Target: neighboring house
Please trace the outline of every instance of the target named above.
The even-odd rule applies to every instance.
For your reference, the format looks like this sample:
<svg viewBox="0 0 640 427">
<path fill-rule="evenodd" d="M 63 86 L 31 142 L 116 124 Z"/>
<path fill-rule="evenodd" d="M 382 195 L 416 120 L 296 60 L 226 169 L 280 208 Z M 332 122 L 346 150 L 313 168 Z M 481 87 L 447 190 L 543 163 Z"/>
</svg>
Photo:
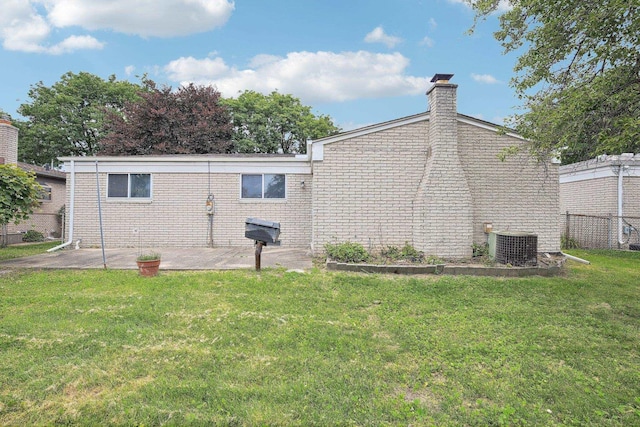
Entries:
<svg viewBox="0 0 640 427">
<path fill-rule="evenodd" d="M 436 75 L 428 95 L 430 108 L 427 112 L 339 134 L 311 142 L 305 155 L 181 155 L 138 157 L 63 157 L 68 176 L 68 244 L 81 239 L 83 247 L 101 245 L 100 218 L 106 247 L 151 247 L 174 246 L 195 247 L 253 245 L 244 236 L 245 218 L 254 217 L 280 222 L 282 246 L 305 248 L 319 254 L 328 242 L 355 241 L 372 248 L 409 243 L 428 254 L 451 258 L 471 257 L 473 244 L 487 243 L 487 229 L 531 232 L 537 234 L 538 251 L 558 252 L 560 243 L 558 196 L 558 167 L 554 164 L 543 165 L 522 156 L 501 162 L 497 156 L 503 148 L 524 142 L 518 135 L 502 132 L 499 126 L 456 113 L 456 85 L 448 83 L 451 75 Z M 206 201 L 210 194 L 214 199 L 213 215 L 208 215 Z"/>
<path fill-rule="evenodd" d="M 66 195 L 66 173 L 24 163 L 17 162 L 18 144 L 18 129 L 11 125 L 10 121 L 4 118 L 0 118 L 0 164 L 15 164 L 22 169 L 34 173 L 37 181 L 42 187 L 39 207 L 34 212 L 29 219 L 16 224 L 8 224 L 8 243 L 18 243 L 22 241 L 22 236 L 26 231 L 33 230 L 40 232 L 46 238 L 59 238 L 61 234 L 61 224 L 60 209 L 64 206 Z"/>
<path fill-rule="evenodd" d="M 638 243 L 640 239 L 640 203 L 640 154 L 626 153 L 619 155 L 603 155 L 591 160 L 561 166 L 559 170 L 560 188 L 560 208 L 563 218 L 561 229 L 566 234 L 568 229 L 570 236 L 582 247 L 627 248 L 629 243 Z M 568 215 L 570 222 L 565 221 Z"/>
</svg>

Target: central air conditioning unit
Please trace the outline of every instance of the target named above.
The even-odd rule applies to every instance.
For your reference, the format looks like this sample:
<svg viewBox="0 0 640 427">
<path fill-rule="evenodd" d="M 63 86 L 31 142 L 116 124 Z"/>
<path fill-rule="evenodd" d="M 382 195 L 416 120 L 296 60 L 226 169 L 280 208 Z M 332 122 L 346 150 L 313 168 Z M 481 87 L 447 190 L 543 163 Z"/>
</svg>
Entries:
<svg viewBox="0 0 640 427">
<path fill-rule="evenodd" d="M 526 232 L 496 231 L 489 234 L 489 254 L 492 259 L 501 264 L 509 264 L 515 266 L 537 266 L 537 235 Z"/>
</svg>

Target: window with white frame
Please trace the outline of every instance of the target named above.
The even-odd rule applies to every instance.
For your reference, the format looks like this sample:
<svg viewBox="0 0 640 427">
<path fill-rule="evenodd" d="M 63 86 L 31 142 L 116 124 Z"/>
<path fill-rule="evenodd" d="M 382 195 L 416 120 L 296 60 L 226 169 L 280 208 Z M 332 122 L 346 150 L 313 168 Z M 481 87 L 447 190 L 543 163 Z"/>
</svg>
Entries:
<svg viewBox="0 0 640 427">
<path fill-rule="evenodd" d="M 241 197 L 244 199 L 284 199 L 286 196 L 286 179 L 284 174 L 242 174 L 242 184 Z"/>
<path fill-rule="evenodd" d="M 40 183 L 41 188 L 39 192 L 39 196 L 38 196 L 40 201 L 51 201 L 52 199 L 52 189 L 48 184 L 44 183 Z"/>
<path fill-rule="evenodd" d="M 151 174 L 108 174 L 108 181 L 107 196 L 110 198 L 151 198 Z"/>
</svg>

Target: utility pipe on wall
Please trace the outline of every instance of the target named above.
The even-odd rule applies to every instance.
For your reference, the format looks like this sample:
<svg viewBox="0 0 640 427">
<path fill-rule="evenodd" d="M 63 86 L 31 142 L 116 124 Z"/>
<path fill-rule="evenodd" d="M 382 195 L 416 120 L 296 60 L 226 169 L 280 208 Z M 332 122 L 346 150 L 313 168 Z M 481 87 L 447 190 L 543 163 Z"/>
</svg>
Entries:
<svg viewBox="0 0 640 427">
<path fill-rule="evenodd" d="M 75 161 L 71 159 L 70 181 L 71 179 L 70 188 L 70 195 L 69 218 L 69 225 L 68 230 L 69 236 L 68 241 L 62 244 L 47 250 L 47 252 L 52 252 L 70 245 L 73 241 L 74 219 L 74 213 L 75 191 Z"/>
<path fill-rule="evenodd" d="M 624 197 L 623 188 L 623 170 L 629 167 L 628 166 L 620 165 L 618 171 L 618 243 L 623 246 L 626 242 L 623 241 L 623 195 Z"/>
<path fill-rule="evenodd" d="M 98 211 L 99 223 L 100 227 L 101 245 L 102 250 L 103 266 L 105 270 L 107 268 L 105 251 L 104 238 L 103 226 L 101 204 L 101 198 L 99 177 L 98 162 L 97 159 L 95 162 L 96 180 L 97 199 Z"/>
</svg>

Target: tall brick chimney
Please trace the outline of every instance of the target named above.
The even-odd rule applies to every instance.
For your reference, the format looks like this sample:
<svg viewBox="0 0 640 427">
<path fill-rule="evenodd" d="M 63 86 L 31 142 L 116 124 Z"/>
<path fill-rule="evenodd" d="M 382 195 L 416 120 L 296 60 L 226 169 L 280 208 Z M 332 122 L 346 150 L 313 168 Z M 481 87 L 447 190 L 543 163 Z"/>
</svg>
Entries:
<svg viewBox="0 0 640 427">
<path fill-rule="evenodd" d="M 18 128 L 14 127 L 9 120 L 8 116 L 0 114 L 0 156 L 4 161 L 0 163 L 15 164 L 17 163 L 18 144 Z"/>
<path fill-rule="evenodd" d="M 465 172 L 462 167 L 458 153 L 458 130 L 456 93 L 457 85 L 449 83 L 453 74 L 436 74 L 431 81 L 433 85 L 427 92 L 430 110 L 427 155 L 423 176 L 413 203 L 413 243 L 416 248 L 428 254 L 449 258 L 466 258 L 472 255 L 473 216 L 473 204 Z"/>
</svg>

